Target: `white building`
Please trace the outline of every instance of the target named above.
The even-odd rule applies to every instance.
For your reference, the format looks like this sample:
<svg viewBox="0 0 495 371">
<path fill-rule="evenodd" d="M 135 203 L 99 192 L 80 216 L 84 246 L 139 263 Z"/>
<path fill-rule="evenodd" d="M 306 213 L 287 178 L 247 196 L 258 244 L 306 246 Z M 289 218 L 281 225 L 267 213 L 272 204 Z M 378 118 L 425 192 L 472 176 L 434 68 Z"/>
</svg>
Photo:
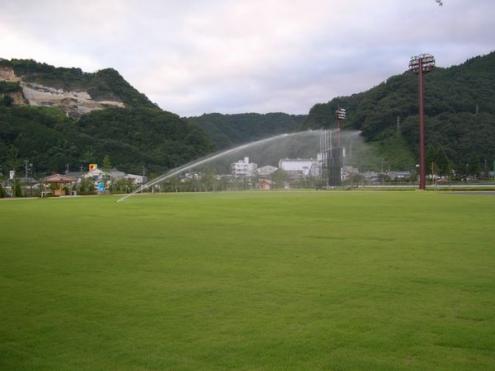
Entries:
<svg viewBox="0 0 495 371">
<path fill-rule="evenodd" d="M 135 185 L 141 185 L 146 183 L 147 181 L 147 177 L 142 175 L 128 174 L 125 176 L 125 180 L 126 179 L 133 181 Z"/>
<path fill-rule="evenodd" d="M 285 171 L 290 176 L 298 177 L 319 176 L 321 173 L 321 165 L 316 160 L 312 159 L 281 159 L 279 162 L 279 168 Z"/>
<path fill-rule="evenodd" d="M 109 177 L 115 180 L 125 178 L 126 174 L 127 173 L 117 170 L 119 169 L 113 168 L 109 171 L 108 175 L 111 176 Z"/>
<path fill-rule="evenodd" d="M 266 177 L 271 175 L 277 171 L 278 169 L 277 167 L 269 165 L 267 165 L 257 169 L 257 174 L 262 177 Z"/>
<path fill-rule="evenodd" d="M 119 170 L 114 168 L 107 172 L 97 168 L 82 174 L 82 178 L 91 178 L 96 181 L 99 181 L 110 178 L 113 182 L 120 179 L 124 179 L 132 181 L 136 185 L 141 185 L 147 183 L 147 177 L 142 175 L 128 174 Z"/>
<path fill-rule="evenodd" d="M 250 163 L 249 161 L 249 157 L 244 157 L 244 159 L 231 164 L 231 171 L 233 176 L 236 177 L 251 177 L 255 175 L 256 174 L 257 164 L 255 163 Z"/>
<path fill-rule="evenodd" d="M 82 176 L 85 178 L 92 178 L 95 180 L 100 180 L 104 177 L 108 175 L 107 173 L 100 169 L 96 168 L 94 169 L 89 171 Z"/>
</svg>

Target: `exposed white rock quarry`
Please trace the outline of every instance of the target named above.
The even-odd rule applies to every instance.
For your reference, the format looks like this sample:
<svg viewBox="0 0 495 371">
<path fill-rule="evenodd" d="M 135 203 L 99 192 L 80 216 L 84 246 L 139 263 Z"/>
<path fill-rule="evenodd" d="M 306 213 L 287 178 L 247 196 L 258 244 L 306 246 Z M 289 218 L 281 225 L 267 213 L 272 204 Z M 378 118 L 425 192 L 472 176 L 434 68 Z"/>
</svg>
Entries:
<svg viewBox="0 0 495 371">
<path fill-rule="evenodd" d="M 77 117 L 95 110 L 100 110 L 106 108 L 117 107 L 124 108 L 125 106 L 123 102 L 110 100 L 95 100 L 85 91 L 67 91 L 46 86 L 40 84 L 22 81 L 22 79 L 15 75 L 14 70 L 10 67 L 2 67 L 0 69 L 0 81 L 19 82 L 22 89 L 22 95 L 20 92 L 9 94 L 14 99 L 14 104 L 18 105 L 27 103 L 34 106 L 52 106 L 61 108 L 66 114 L 73 117 Z"/>
<path fill-rule="evenodd" d="M 21 82 L 21 86 L 25 97 L 31 106 L 54 106 L 59 107 L 71 116 L 79 116 L 90 112 L 96 110 L 113 107 L 125 107 L 124 103 L 117 101 L 104 100 L 100 101 L 93 100 L 89 94 L 85 91 L 67 91 L 46 86 L 34 83 Z"/>
</svg>

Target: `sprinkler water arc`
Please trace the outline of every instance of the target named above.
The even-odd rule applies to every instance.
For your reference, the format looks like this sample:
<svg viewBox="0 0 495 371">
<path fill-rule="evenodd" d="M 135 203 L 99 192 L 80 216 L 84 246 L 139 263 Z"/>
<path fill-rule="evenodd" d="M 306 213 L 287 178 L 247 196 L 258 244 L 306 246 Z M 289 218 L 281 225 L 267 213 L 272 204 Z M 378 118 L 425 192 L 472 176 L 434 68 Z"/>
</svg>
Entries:
<svg viewBox="0 0 495 371">
<path fill-rule="evenodd" d="M 118 203 L 124 201 L 130 197 L 139 193 L 149 188 L 183 172 L 219 158 L 248 148 L 254 146 L 271 142 L 278 139 L 301 135 L 303 133 L 316 132 L 311 130 L 303 132 L 287 133 L 274 136 L 245 144 L 220 152 L 202 158 L 173 169 L 141 186 L 134 191 L 120 198 L 116 202 Z M 320 130 L 316 130 L 318 133 Z"/>
</svg>

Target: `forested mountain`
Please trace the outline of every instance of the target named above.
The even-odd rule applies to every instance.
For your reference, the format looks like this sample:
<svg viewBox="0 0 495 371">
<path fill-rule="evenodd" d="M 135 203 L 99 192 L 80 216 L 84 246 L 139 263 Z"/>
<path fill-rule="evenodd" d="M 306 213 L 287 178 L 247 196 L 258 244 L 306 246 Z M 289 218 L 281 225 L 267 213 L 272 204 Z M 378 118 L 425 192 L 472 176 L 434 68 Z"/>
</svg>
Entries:
<svg viewBox="0 0 495 371">
<path fill-rule="evenodd" d="M 64 170 L 67 163 L 73 170 L 92 162 L 101 162 L 105 156 L 109 156 L 113 165 L 130 172 L 142 171 L 143 166 L 157 172 L 174 167 L 210 152 L 281 133 L 310 128 L 333 127 L 335 123 L 335 110 L 339 107 L 346 108 L 348 113 L 346 127 L 362 131 L 363 136 L 376 150 L 385 166 L 394 169 L 414 169 L 416 163 L 418 129 L 417 76 L 409 72 L 398 75 L 365 92 L 346 97 L 338 97 L 327 103 L 314 105 L 308 116 L 279 113 L 261 114 L 254 113 L 226 115 L 216 113 L 183 119 L 172 113 L 163 111 L 124 80 L 116 70 L 108 69 L 92 73 L 85 73 L 76 68 L 58 68 L 28 60 L 0 60 L 0 173 L 15 168 L 20 169 L 24 160 L 31 161 L 39 174 Z M 441 173 L 462 176 L 469 174 L 481 175 L 493 166 L 495 153 L 495 52 L 485 56 L 473 58 L 461 65 L 448 68 L 437 68 L 426 76 L 426 92 L 427 162 Z"/>
<path fill-rule="evenodd" d="M 201 116 L 187 118 L 188 121 L 204 129 L 217 149 L 225 149 L 240 144 L 279 134 L 291 132 L 299 130 L 306 117 L 305 115 L 293 115 L 282 113 L 273 113 L 261 114 L 255 113 L 233 114 L 227 114 L 213 113 L 211 114 L 204 114 Z"/>
<path fill-rule="evenodd" d="M 158 172 L 177 166 L 209 152 L 214 148 L 202 130 L 172 113 L 161 110 L 124 80 L 117 71 L 110 69 L 102 70 L 95 73 L 85 73 L 75 68 L 58 68 L 28 60 L 0 60 L 0 166 L 3 173 L 13 168 L 20 169 L 24 160 L 33 163 L 37 175 L 65 169 L 67 164 L 74 170 L 93 162 L 102 163 L 104 157 L 108 156 L 113 165 L 125 171 L 141 173 L 143 168 Z"/>
<path fill-rule="evenodd" d="M 427 158 L 428 167 L 434 166 L 436 170 L 446 174 L 454 172 L 460 176 L 468 174 L 481 174 L 492 168 L 495 157 L 495 52 L 487 55 L 470 59 L 461 65 L 448 68 L 437 68 L 425 76 L 426 92 L 425 99 Z M 346 108 L 348 115 L 346 127 L 362 131 L 363 136 L 377 148 L 388 166 L 395 168 L 409 169 L 414 168 L 418 145 L 418 77 L 409 71 L 391 78 L 381 84 L 365 92 L 346 97 L 338 97 L 327 103 L 315 105 L 310 111 L 303 128 L 335 127 L 335 110 L 339 107 Z"/>
</svg>

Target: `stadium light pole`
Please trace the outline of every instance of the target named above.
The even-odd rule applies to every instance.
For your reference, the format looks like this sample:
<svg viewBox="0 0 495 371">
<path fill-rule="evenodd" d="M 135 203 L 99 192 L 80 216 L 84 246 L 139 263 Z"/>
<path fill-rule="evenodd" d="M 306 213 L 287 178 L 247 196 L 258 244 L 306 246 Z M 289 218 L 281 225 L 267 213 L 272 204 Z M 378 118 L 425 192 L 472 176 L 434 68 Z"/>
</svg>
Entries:
<svg viewBox="0 0 495 371">
<path fill-rule="evenodd" d="M 331 147 L 332 148 L 330 158 L 329 169 L 330 173 L 330 177 L 329 182 L 331 186 L 341 186 L 342 184 L 343 153 L 342 144 L 341 133 L 343 126 L 343 122 L 346 118 L 346 110 L 343 108 L 338 108 L 336 111 L 336 121 L 337 127 L 335 133 L 334 142 Z"/>
<path fill-rule="evenodd" d="M 337 146 L 340 147 L 341 145 L 341 132 L 343 125 L 343 121 L 346 120 L 346 110 L 343 108 L 338 108 L 336 111 L 337 132 Z"/>
<path fill-rule="evenodd" d="M 430 72 L 435 66 L 435 60 L 433 56 L 429 54 L 420 54 L 422 55 L 415 56 L 410 59 L 409 66 L 409 70 L 418 74 L 419 84 L 419 92 L 418 96 L 419 102 L 419 164 L 420 177 L 419 182 L 419 190 L 425 190 L 426 186 L 426 174 L 425 151 L 425 130 L 424 107 L 424 74 Z"/>
</svg>

